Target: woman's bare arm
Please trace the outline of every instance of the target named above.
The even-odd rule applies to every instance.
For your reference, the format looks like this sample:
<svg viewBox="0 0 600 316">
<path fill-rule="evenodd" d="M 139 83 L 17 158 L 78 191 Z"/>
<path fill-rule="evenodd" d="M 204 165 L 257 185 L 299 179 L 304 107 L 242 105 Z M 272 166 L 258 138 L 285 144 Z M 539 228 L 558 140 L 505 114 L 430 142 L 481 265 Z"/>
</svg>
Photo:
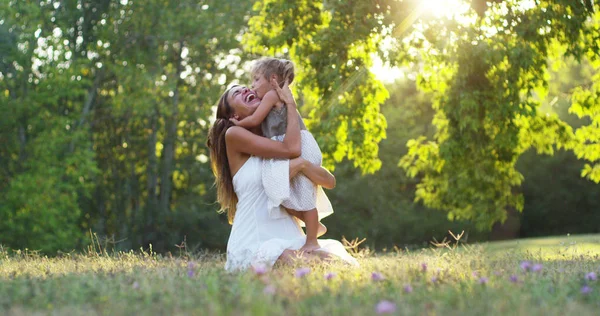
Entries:
<svg viewBox="0 0 600 316">
<path fill-rule="evenodd" d="M 233 149 L 237 152 L 264 158 L 268 158 L 291 159 L 300 156 L 300 148 L 296 148 L 285 142 L 281 142 L 257 135 L 241 127 L 233 126 L 226 131 L 226 143 L 228 147 Z"/>
</svg>

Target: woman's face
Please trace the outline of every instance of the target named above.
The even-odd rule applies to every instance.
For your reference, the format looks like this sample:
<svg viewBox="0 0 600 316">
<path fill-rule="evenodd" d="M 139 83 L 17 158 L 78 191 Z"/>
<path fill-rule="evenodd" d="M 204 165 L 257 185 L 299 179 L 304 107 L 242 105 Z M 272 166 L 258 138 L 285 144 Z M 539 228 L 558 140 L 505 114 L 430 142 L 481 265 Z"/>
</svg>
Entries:
<svg viewBox="0 0 600 316">
<path fill-rule="evenodd" d="M 234 117 L 239 120 L 240 120 L 253 114 L 261 102 L 256 93 L 244 86 L 236 86 L 231 88 L 227 96 L 227 100 L 233 111 Z"/>
</svg>

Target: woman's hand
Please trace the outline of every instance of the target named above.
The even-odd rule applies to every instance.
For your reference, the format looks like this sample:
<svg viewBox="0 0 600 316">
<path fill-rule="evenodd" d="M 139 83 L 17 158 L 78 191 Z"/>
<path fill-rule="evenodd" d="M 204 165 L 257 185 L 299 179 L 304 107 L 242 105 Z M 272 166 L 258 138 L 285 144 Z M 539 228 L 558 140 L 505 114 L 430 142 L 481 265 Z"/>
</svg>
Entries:
<svg viewBox="0 0 600 316">
<path fill-rule="evenodd" d="M 271 83 L 273 87 L 277 93 L 282 102 L 284 102 L 286 105 L 296 107 L 296 103 L 290 88 L 289 89 L 289 84 L 287 80 L 285 82 L 283 86 L 283 88 L 281 88 L 276 80 L 277 79 L 272 79 Z"/>
</svg>

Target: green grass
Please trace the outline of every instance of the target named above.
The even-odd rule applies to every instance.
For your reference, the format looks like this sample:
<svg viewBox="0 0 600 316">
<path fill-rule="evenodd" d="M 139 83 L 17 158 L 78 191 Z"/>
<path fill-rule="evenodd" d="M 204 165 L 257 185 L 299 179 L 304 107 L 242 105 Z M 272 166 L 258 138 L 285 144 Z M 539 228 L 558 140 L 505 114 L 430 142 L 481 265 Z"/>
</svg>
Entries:
<svg viewBox="0 0 600 316">
<path fill-rule="evenodd" d="M 429 249 L 371 254 L 366 250 L 358 253 L 361 266 L 355 269 L 335 262 L 312 266 L 309 274 L 301 278 L 294 277 L 298 266 L 277 268 L 261 276 L 252 272 L 229 274 L 223 271 L 224 258 L 220 255 L 210 254 L 183 255 L 174 259 L 145 252 L 99 255 L 95 253 L 64 255 L 55 259 L 21 252 L 9 254 L 0 250 L 0 315 L 23 315 L 36 314 L 75 315 L 186 314 L 211 315 L 374 315 L 379 301 L 386 300 L 395 303 L 397 315 L 478 315 L 498 314 L 521 315 L 597 315 L 600 308 L 600 281 L 587 281 L 584 275 L 593 271 L 600 275 L 600 235 L 532 239 L 464 246 L 457 249 Z M 525 260 L 544 265 L 540 272 L 524 272 L 519 266 Z M 385 278 L 380 281 L 372 281 L 372 272 L 380 272 Z M 591 294 L 581 294 L 581 288 L 586 285 L 592 288 Z M 325 280 L 324 275 L 330 272 L 337 274 L 330 280 Z M 408 284 L 414 289 L 409 294 L 404 290 Z M 488 279 L 487 284 L 480 284 L 481 276 Z M 517 276 L 518 282 L 510 282 L 511 275 Z"/>
</svg>

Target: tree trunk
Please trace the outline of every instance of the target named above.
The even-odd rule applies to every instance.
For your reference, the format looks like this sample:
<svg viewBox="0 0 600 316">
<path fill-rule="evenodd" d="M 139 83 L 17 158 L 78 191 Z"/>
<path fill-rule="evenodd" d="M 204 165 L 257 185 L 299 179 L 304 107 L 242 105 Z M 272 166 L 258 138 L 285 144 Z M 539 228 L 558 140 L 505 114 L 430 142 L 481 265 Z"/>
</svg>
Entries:
<svg viewBox="0 0 600 316">
<path fill-rule="evenodd" d="M 26 159 L 25 149 L 27 140 L 26 137 L 26 131 L 24 124 L 25 125 L 24 123 L 19 125 L 18 129 L 19 147 L 19 161 L 23 163 Z"/>
<path fill-rule="evenodd" d="M 158 205 L 157 194 L 158 170 L 158 166 L 156 152 L 158 121 L 159 112 L 157 107 L 155 113 L 151 116 L 150 121 L 151 134 L 148 140 L 148 153 L 147 176 L 147 185 L 146 189 L 147 193 L 147 200 L 144 215 L 143 228 L 140 243 L 145 244 L 151 232 Z"/>
<path fill-rule="evenodd" d="M 133 211 L 134 206 L 132 202 L 135 198 L 135 188 L 134 190 L 135 182 L 135 167 L 132 159 L 129 165 L 130 177 L 123 177 L 124 183 L 122 203 L 123 207 L 119 212 L 119 222 L 120 226 L 118 229 L 118 238 L 125 240 L 122 246 L 126 249 L 128 249 L 128 244 L 130 240 L 130 236 Z M 132 146 L 129 135 L 130 135 L 130 128 L 126 128 L 124 140 L 129 146 Z M 127 170 L 127 158 L 126 158 L 123 164 L 124 169 Z M 128 119 L 125 125 L 133 125 Z M 129 154 L 125 154 L 125 158 L 130 156 Z"/>
<path fill-rule="evenodd" d="M 96 203 L 98 210 L 97 222 L 93 225 L 92 230 L 93 232 L 98 233 L 102 235 L 107 235 L 106 220 L 107 216 L 106 211 L 106 201 L 103 190 L 102 186 L 98 185 L 96 188 L 93 201 Z"/>
<path fill-rule="evenodd" d="M 140 222 L 139 218 L 140 214 L 142 194 L 141 194 L 139 178 L 136 174 L 135 170 L 135 161 L 132 159 L 130 163 L 130 168 L 131 172 L 130 179 L 132 187 L 132 193 L 130 198 L 131 204 L 131 213 L 128 219 L 128 238 L 124 243 L 123 248 L 130 249 L 134 243 L 134 239 L 138 224 Z"/>
<path fill-rule="evenodd" d="M 183 41 L 179 41 L 179 46 L 177 50 L 175 79 L 176 83 L 173 93 L 171 114 L 165 119 L 166 134 L 163 151 L 162 160 L 161 180 L 158 221 L 162 224 L 164 223 L 170 210 L 169 206 L 172 187 L 172 174 L 175 162 L 175 145 L 177 134 L 177 126 L 179 114 L 178 106 L 179 100 L 179 89 L 181 82 L 180 75 L 182 71 L 182 61 L 181 54 L 183 46 Z"/>
<path fill-rule="evenodd" d="M 101 82 L 103 75 L 103 70 L 100 70 L 96 75 L 92 86 L 88 92 L 85 100 L 83 108 L 82 113 L 76 125 L 74 125 L 72 130 L 74 134 L 76 129 L 84 124 L 86 118 L 89 114 L 91 110 L 95 100 L 99 86 Z M 75 146 L 75 137 L 71 141 L 69 148 L 69 153 L 73 153 Z"/>
<path fill-rule="evenodd" d="M 497 223 L 493 225 L 490 235 L 490 240 L 502 240 L 515 239 L 519 237 L 521 225 L 521 214 L 518 210 L 513 207 L 509 207 L 507 210 L 507 220 L 503 223 Z M 513 187 L 512 194 L 515 195 L 520 192 L 520 188 Z"/>
</svg>

